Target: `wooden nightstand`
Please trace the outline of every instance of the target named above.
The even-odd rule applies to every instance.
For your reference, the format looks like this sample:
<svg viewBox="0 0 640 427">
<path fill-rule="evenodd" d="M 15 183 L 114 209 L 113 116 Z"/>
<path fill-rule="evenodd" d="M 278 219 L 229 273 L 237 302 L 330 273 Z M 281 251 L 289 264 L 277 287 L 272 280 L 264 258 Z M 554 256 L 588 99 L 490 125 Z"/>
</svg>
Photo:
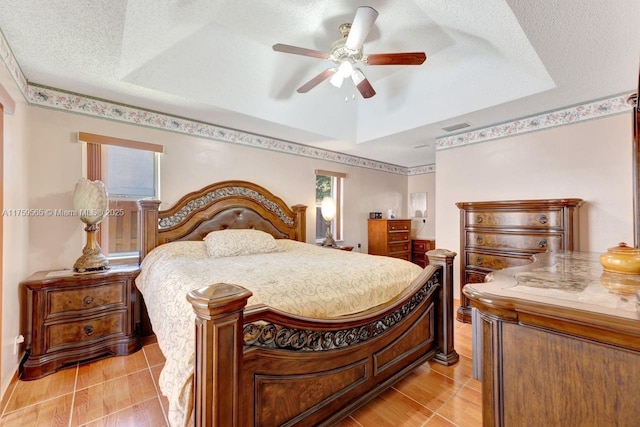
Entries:
<svg viewBox="0 0 640 427">
<path fill-rule="evenodd" d="M 25 294 L 25 299 L 28 330 L 26 334 L 28 357 L 23 366 L 22 379 L 29 380 L 43 377 L 69 364 L 108 355 L 124 355 L 137 351 L 141 346 L 134 327 L 135 277 L 140 273 L 137 264 L 126 266 L 113 266 L 108 271 L 89 273 L 74 273 L 70 271 L 45 271 L 36 273 L 20 284 Z"/>
<path fill-rule="evenodd" d="M 414 238 L 412 240 L 412 252 L 411 261 L 416 264 L 424 268 L 429 264 L 426 254 L 429 251 L 435 249 L 435 240 Z"/>
</svg>

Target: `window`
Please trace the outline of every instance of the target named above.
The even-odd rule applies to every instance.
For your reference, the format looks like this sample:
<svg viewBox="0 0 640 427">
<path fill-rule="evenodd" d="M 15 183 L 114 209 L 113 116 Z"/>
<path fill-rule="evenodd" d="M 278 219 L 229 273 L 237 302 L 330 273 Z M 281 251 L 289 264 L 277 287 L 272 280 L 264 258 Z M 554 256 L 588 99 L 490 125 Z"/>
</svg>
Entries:
<svg viewBox="0 0 640 427">
<path fill-rule="evenodd" d="M 334 239 L 338 241 L 343 239 L 342 232 L 342 194 L 343 180 L 347 177 L 344 173 L 316 170 L 316 242 L 324 241 L 326 233 L 326 223 L 321 212 L 321 204 L 324 197 L 332 197 L 336 205 L 336 216 L 330 223 Z"/>
<path fill-rule="evenodd" d="M 79 140 L 87 142 L 87 179 L 100 180 L 106 184 L 109 201 L 109 215 L 101 222 L 98 239 L 103 253 L 112 260 L 137 258 L 139 253 L 137 221 L 137 200 L 145 198 L 159 198 L 159 153 L 163 153 L 163 147 L 160 145 L 84 133 L 79 134 Z"/>
</svg>

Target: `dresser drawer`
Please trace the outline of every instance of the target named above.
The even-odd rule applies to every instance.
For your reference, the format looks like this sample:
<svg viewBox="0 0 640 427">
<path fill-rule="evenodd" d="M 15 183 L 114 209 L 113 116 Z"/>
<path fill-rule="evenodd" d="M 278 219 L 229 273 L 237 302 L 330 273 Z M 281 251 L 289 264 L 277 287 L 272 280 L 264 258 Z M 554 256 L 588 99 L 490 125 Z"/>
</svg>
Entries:
<svg viewBox="0 0 640 427">
<path fill-rule="evenodd" d="M 546 234 L 542 233 L 536 234 L 513 234 L 486 232 L 466 231 L 466 247 L 479 247 L 508 250 L 529 250 L 538 252 L 543 251 L 558 251 L 563 249 L 563 236 L 559 234 Z"/>
<path fill-rule="evenodd" d="M 478 227 L 514 227 L 537 228 L 563 228 L 563 215 L 561 210 L 541 210 L 539 211 L 501 211 L 495 212 L 471 211 L 466 213 L 466 225 Z"/>
<path fill-rule="evenodd" d="M 486 275 L 486 273 L 476 271 L 472 271 L 466 270 L 465 273 L 465 279 L 464 284 L 471 283 L 484 283 Z"/>
<path fill-rule="evenodd" d="M 124 336 L 127 323 L 127 311 L 118 311 L 116 312 L 108 313 L 102 316 L 79 320 L 57 323 L 49 325 L 45 325 L 45 352 L 54 351 L 62 347 L 74 346 L 81 345 L 87 342 L 101 339 L 109 336 L 118 335 Z"/>
<path fill-rule="evenodd" d="M 527 257 L 504 256 L 472 252 L 468 252 L 466 255 L 466 265 L 469 266 L 479 267 L 485 269 L 495 270 L 524 265 L 528 264 L 532 262 L 531 258 Z"/>
<path fill-rule="evenodd" d="M 388 245 L 388 250 L 389 254 L 400 252 L 405 252 L 410 253 L 410 249 L 409 244 L 408 242 L 404 242 L 402 243 L 393 243 Z"/>
<path fill-rule="evenodd" d="M 75 312 L 103 307 L 109 307 L 119 306 L 126 307 L 127 301 L 127 280 L 123 280 L 108 282 L 100 285 L 96 285 L 79 288 L 59 289 L 51 291 L 47 293 L 48 301 L 45 319 L 49 317 L 64 314 L 69 314 Z"/>
<path fill-rule="evenodd" d="M 389 220 L 387 223 L 387 227 L 389 232 L 401 231 L 405 231 L 409 232 L 411 228 L 411 221 L 409 220 Z"/>
<path fill-rule="evenodd" d="M 400 232 L 389 233 L 388 237 L 388 241 L 389 243 L 398 242 L 406 242 L 408 246 L 409 240 L 409 234 L 411 233 L 402 231 Z"/>
<path fill-rule="evenodd" d="M 398 252 L 396 253 L 389 253 L 388 256 L 390 257 L 402 259 L 408 261 L 410 261 L 410 253 L 408 252 Z"/>
</svg>

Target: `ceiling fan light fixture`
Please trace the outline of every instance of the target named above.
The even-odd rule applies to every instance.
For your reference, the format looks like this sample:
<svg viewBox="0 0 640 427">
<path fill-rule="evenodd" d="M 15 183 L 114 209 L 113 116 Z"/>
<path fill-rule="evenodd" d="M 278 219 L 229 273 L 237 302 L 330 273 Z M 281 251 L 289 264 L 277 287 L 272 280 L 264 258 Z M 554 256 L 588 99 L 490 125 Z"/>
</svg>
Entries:
<svg viewBox="0 0 640 427">
<path fill-rule="evenodd" d="M 332 77 L 331 76 L 330 82 L 334 87 L 339 88 L 341 87 L 344 79 L 337 71 Z"/>
<path fill-rule="evenodd" d="M 337 71 L 330 80 L 331 84 L 338 88 L 341 87 L 343 80 L 348 77 L 353 73 L 354 69 L 350 61 L 348 60 L 343 60 L 340 64 Z"/>
<path fill-rule="evenodd" d="M 351 78 L 353 82 L 356 86 L 362 82 L 365 78 L 364 74 L 363 73 L 360 69 L 356 68 L 355 68 L 351 74 Z"/>
</svg>

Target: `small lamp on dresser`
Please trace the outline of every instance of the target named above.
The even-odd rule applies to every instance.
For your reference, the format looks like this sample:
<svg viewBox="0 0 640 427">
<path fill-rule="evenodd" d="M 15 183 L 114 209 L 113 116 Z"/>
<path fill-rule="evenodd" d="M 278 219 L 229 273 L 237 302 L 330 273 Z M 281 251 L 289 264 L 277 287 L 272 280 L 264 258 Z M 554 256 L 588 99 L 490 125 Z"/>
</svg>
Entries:
<svg viewBox="0 0 640 427">
<path fill-rule="evenodd" d="M 331 221 L 335 218 L 336 212 L 336 207 L 335 202 L 333 198 L 327 196 L 323 198 L 321 205 L 321 212 L 322 216 L 326 223 L 326 232 L 325 239 L 322 246 L 336 247 L 336 243 L 332 235 L 331 228 Z"/>
</svg>

